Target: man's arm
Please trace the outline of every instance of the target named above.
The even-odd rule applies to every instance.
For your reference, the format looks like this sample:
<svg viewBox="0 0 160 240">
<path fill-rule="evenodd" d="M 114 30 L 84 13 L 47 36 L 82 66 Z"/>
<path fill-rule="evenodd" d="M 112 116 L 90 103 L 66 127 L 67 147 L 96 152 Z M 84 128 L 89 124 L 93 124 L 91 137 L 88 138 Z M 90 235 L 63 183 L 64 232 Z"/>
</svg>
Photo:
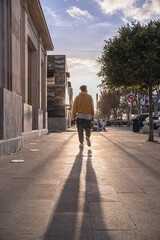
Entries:
<svg viewBox="0 0 160 240">
<path fill-rule="evenodd" d="M 92 117 L 94 120 L 94 105 L 93 100 L 91 95 L 91 111 Z"/>
<path fill-rule="evenodd" d="M 73 109 L 72 116 L 74 120 L 76 119 L 77 107 L 77 97 L 76 97 L 73 104 Z"/>
</svg>

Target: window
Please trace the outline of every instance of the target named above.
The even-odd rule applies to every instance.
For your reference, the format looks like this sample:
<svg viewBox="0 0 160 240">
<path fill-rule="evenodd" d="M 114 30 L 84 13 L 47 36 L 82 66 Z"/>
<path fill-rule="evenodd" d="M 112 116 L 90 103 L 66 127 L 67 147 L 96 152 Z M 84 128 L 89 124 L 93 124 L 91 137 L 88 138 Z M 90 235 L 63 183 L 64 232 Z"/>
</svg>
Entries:
<svg viewBox="0 0 160 240">
<path fill-rule="evenodd" d="M 55 81 L 54 70 L 48 70 L 47 73 L 47 84 L 55 84 Z"/>
</svg>

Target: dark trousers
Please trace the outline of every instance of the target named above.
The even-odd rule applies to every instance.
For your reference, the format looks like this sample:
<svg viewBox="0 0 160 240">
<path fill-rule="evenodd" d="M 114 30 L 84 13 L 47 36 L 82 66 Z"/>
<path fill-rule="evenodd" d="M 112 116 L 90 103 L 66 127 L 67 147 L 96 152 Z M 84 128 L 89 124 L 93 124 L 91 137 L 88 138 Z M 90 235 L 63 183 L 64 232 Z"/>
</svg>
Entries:
<svg viewBox="0 0 160 240">
<path fill-rule="evenodd" d="M 80 143 L 83 143 L 84 139 L 84 131 L 85 129 L 86 136 L 89 137 L 90 137 L 91 133 L 91 120 L 89 120 L 77 118 L 77 126 L 79 138 Z"/>
</svg>

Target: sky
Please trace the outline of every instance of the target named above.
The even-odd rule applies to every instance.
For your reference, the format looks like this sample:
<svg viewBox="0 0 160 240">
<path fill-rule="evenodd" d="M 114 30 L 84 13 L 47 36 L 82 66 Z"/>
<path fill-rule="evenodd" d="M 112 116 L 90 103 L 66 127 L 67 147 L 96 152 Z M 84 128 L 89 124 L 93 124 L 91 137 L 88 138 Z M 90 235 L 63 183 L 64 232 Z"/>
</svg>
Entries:
<svg viewBox="0 0 160 240">
<path fill-rule="evenodd" d="M 101 79 L 96 75 L 100 69 L 97 59 L 101 56 L 104 44 L 104 40 L 107 40 L 118 34 L 118 31 L 120 27 L 132 22 L 134 20 L 139 21 L 143 24 L 145 24 L 151 20 L 155 20 L 160 19 L 160 0 L 40 0 L 54 46 L 54 51 L 48 54 L 66 55 L 67 60 L 68 70 L 70 73 L 70 80 L 73 88 L 74 96 L 78 95 L 80 86 L 84 84 L 88 86 L 88 93 L 92 95 L 96 107 L 96 94 L 100 92 L 98 86 L 101 82 Z"/>
</svg>

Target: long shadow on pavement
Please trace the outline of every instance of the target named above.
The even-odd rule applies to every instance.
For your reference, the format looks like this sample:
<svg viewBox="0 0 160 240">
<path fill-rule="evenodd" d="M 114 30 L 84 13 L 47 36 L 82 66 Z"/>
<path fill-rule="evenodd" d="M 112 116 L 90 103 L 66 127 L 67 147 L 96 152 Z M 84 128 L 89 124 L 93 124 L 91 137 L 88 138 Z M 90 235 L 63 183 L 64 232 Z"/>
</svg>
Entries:
<svg viewBox="0 0 160 240">
<path fill-rule="evenodd" d="M 86 177 L 85 181 L 86 185 L 86 191 L 85 202 L 89 202 L 90 210 L 88 218 L 90 218 L 92 229 L 92 238 L 88 238 L 90 237 L 85 235 L 86 232 L 87 222 L 86 223 L 87 217 L 85 213 L 83 217 L 81 228 L 81 232 L 79 240 L 83 239 L 90 240 L 92 239 L 97 240 L 110 240 L 110 237 L 108 232 L 107 231 L 107 227 L 104 218 L 102 210 L 101 203 L 100 193 L 97 180 L 96 174 L 93 167 L 92 162 L 93 161 L 92 156 L 92 151 L 88 149 L 88 155 L 86 165 Z"/>
<path fill-rule="evenodd" d="M 47 240 L 60 240 L 64 239 L 71 240 L 75 239 L 75 235 L 77 223 L 77 214 L 79 206 L 78 205 L 79 196 L 80 184 L 80 177 L 82 165 L 82 151 L 80 151 L 77 155 L 74 163 L 70 173 L 63 188 L 60 196 L 57 200 L 57 204 L 52 216 L 51 217 L 50 223 L 45 235 L 44 239 Z"/>
<path fill-rule="evenodd" d="M 95 225 L 94 216 L 97 212 L 94 212 L 94 208 L 98 209 L 98 217 L 101 223 L 100 226 L 104 226 L 102 210 L 101 211 L 100 195 L 96 175 L 93 168 L 92 163 L 92 153 L 89 149 L 88 153 L 86 165 L 86 179 L 81 173 L 82 167 L 84 159 L 83 158 L 83 149 L 77 155 L 74 163 L 70 173 L 66 181 L 59 197 L 57 200 L 57 204 L 55 208 L 51 217 L 49 225 L 44 237 L 44 240 L 87 240 L 100 239 L 95 231 L 95 238 L 93 235 L 93 231 L 99 230 Z M 94 196 L 89 199 L 90 187 L 94 188 L 94 194 L 96 194 L 96 201 Z M 108 240 L 110 239 L 105 230 L 103 234 L 103 239 Z M 103 228 L 100 230 L 104 230 Z"/>
</svg>

